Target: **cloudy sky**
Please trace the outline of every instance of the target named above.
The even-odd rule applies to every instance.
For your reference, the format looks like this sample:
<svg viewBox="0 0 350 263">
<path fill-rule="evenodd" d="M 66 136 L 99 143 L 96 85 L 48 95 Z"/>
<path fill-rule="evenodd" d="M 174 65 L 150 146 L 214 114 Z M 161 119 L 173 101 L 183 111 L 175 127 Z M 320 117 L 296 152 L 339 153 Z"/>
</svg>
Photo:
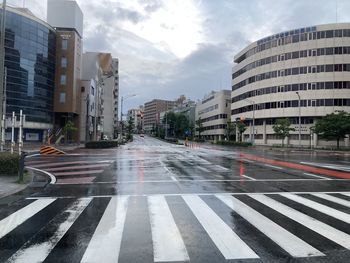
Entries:
<svg viewBox="0 0 350 263">
<path fill-rule="evenodd" d="M 154 98 L 173 99 L 183 94 L 196 101 L 212 90 L 230 89 L 230 80 L 233 56 L 251 42 L 272 34 L 286 30 L 319 24 L 350 21 L 350 1 L 332 0 L 176 0 L 77 0 L 84 14 L 84 51 L 98 51 L 109 52 L 120 59 L 120 91 L 122 95 L 138 94 L 126 102 L 126 108 L 134 107 Z M 42 19 L 46 20 L 46 0 L 8 0 L 9 5 L 25 5 L 35 14 Z"/>
</svg>

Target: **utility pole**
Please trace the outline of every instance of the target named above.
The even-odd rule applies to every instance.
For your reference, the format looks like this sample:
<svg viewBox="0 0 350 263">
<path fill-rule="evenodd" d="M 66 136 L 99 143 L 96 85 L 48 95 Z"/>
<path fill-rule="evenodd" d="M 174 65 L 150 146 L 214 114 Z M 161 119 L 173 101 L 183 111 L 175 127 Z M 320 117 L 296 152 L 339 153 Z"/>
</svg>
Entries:
<svg viewBox="0 0 350 263">
<path fill-rule="evenodd" d="M 0 40 L 0 117 L 4 115 L 5 96 L 4 87 L 4 71 L 5 51 L 5 37 L 6 9 L 6 0 L 3 0 L 2 7 L 1 25 Z M 5 122 L 1 122 L 0 124 L 0 128 L 1 132 L 5 127 Z"/>
</svg>

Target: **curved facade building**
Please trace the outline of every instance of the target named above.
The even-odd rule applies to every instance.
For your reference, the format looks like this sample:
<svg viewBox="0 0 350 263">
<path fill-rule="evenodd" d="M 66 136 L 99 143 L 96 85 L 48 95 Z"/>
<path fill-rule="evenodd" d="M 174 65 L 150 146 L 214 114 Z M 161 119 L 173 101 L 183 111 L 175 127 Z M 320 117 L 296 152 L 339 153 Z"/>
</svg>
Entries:
<svg viewBox="0 0 350 263">
<path fill-rule="evenodd" d="M 254 138 L 255 144 L 265 144 L 269 145 L 280 144 L 281 140 L 274 134 L 272 126 L 277 119 L 287 117 L 291 120 L 292 125 L 296 130 L 292 132 L 287 143 L 294 145 L 299 145 L 299 95 L 300 97 L 301 129 L 301 145 L 319 147 L 336 143 L 318 140 L 317 135 L 311 133 L 310 128 L 318 118 L 338 110 L 350 111 L 350 23 L 338 23 L 302 28 L 284 32 L 267 37 L 249 45 L 235 56 L 232 78 L 232 91 L 231 118 L 234 122 L 237 118 L 243 118 L 249 126 L 244 134 L 244 140 L 248 141 Z M 349 146 L 349 137 L 342 142 L 342 146 Z M 255 126 L 253 132 L 253 117 L 255 117 Z"/>
<path fill-rule="evenodd" d="M 5 56 L 5 66 L 7 70 L 7 83 L 6 87 L 7 91 L 6 112 L 7 118 L 11 117 L 13 110 L 18 116 L 21 109 L 26 116 L 24 135 L 24 141 L 41 141 L 48 129 L 52 128 L 53 118 L 53 106 L 55 79 L 55 64 L 56 42 L 56 35 L 55 30 L 46 23 L 40 20 L 30 13 L 27 9 L 7 7 L 6 12 Z M 9 128 L 6 134 L 6 139 L 9 139 Z M 16 130 L 16 139 L 17 137 L 17 128 Z"/>
</svg>

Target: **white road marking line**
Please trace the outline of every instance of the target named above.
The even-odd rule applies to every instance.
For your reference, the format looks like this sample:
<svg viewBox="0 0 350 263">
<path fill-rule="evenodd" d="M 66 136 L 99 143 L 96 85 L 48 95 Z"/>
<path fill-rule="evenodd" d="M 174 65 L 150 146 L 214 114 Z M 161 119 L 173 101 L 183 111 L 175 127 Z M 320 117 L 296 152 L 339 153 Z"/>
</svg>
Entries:
<svg viewBox="0 0 350 263">
<path fill-rule="evenodd" d="M 56 177 L 52 174 L 46 171 L 39 169 L 33 167 L 25 166 L 25 168 L 31 170 L 43 173 L 47 175 L 48 177 L 49 175 L 50 180 L 50 184 L 55 184 L 57 180 L 56 181 Z"/>
<path fill-rule="evenodd" d="M 232 195 L 236 196 L 237 195 L 279 195 L 286 192 L 262 192 L 258 193 L 254 192 L 243 192 L 239 193 L 229 192 L 210 192 L 202 193 L 198 192 L 200 193 L 193 193 L 187 194 L 183 193 L 175 194 L 125 194 L 118 194 L 119 197 L 120 196 L 139 197 L 160 196 L 164 197 L 167 196 L 184 196 L 188 195 L 207 196 L 222 194 Z M 32 197 L 28 197 L 25 199 L 30 200 L 50 199 L 54 198 L 56 199 L 69 198 L 77 198 L 77 196 L 70 195 L 72 196 L 57 196 L 51 197 L 53 196 Z M 325 194 L 339 194 L 346 195 L 350 196 L 350 192 L 290 192 L 288 193 L 299 194 L 324 193 Z M 105 198 L 117 196 L 117 195 L 92 195 L 88 197 L 95 198 Z"/>
<path fill-rule="evenodd" d="M 251 180 L 256 181 L 257 179 L 251 177 L 246 175 L 239 175 L 241 176 Z"/>
<path fill-rule="evenodd" d="M 172 181 L 173 181 L 177 182 L 178 180 L 173 176 L 171 176 Z"/>
<path fill-rule="evenodd" d="M 152 196 L 148 198 L 148 202 L 150 215 L 150 219 L 152 235 L 154 255 L 154 262 L 173 261 L 188 261 L 189 257 L 186 248 L 167 203 L 165 197 L 159 196 Z"/>
<path fill-rule="evenodd" d="M 276 166 L 267 164 L 264 164 L 264 166 L 268 167 L 282 170 L 284 168 Z"/>
<path fill-rule="evenodd" d="M 253 163 L 255 162 L 247 159 L 241 159 L 245 162 L 252 163 Z"/>
<path fill-rule="evenodd" d="M 323 194 L 315 193 L 313 194 L 311 195 L 313 195 L 326 200 L 342 205 L 350 208 L 350 201 L 349 201 L 336 197 L 326 194 Z"/>
<path fill-rule="evenodd" d="M 103 262 L 104 263 L 117 263 L 119 256 L 121 243 L 124 227 L 127 210 L 128 202 L 128 196 L 123 196 L 121 197 L 112 197 L 97 227 L 87 248 L 81 261 L 83 263 Z"/>
<path fill-rule="evenodd" d="M 340 220 L 350 224 L 350 214 L 345 213 L 325 205 L 316 202 L 300 196 L 294 194 L 286 193 L 281 194 L 281 195 L 289 199 L 301 204 L 305 206 L 307 206 L 320 212 Z"/>
<path fill-rule="evenodd" d="M 293 257 L 325 256 L 325 255 L 298 237 L 289 232 L 268 218 L 264 216 L 244 203 L 237 199 L 232 196 L 224 195 L 216 195 L 216 197 L 241 216 L 269 238 Z"/>
<path fill-rule="evenodd" d="M 57 224 L 62 220 L 62 216 L 68 213 L 68 215 L 64 222 L 60 223 L 55 233 L 45 241 L 40 243 L 35 243 L 31 242 L 35 237 L 35 236 L 24 244 L 21 249 L 20 249 L 14 254 L 11 257 L 8 261 L 10 263 L 16 263 L 39 262 L 43 262 L 57 244 L 73 224 L 75 221 L 86 207 L 91 202 L 92 198 L 81 198 L 76 201 L 71 205 L 62 213 L 55 217 L 46 227 L 53 227 Z M 40 230 L 43 231 L 44 229 Z"/>
<path fill-rule="evenodd" d="M 210 173 L 210 169 L 209 171 L 207 168 L 200 166 L 196 166 L 197 169 L 198 167 L 198 169 L 208 173 Z"/>
<path fill-rule="evenodd" d="M 259 258 L 257 254 L 220 218 L 199 196 L 193 195 L 183 195 L 182 197 L 191 210 L 222 254 L 226 259 L 238 259 Z"/>
<path fill-rule="evenodd" d="M 313 166 L 326 168 L 336 170 L 350 171 L 350 167 L 348 166 L 332 164 L 323 164 L 319 163 L 305 162 L 299 162 L 302 164 L 312 165 Z"/>
<path fill-rule="evenodd" d="M 231 170 L 227 168 L 220 165 L 216 165 L 214 166 L 220 169 L 226 171 L 228 171 Z"/>
<path fill-rule="evenodd" d="M 326 180 L 331 180 L 333 179 L 329 178 L 317 175 L 309 173 L 303 173 L 304 175 L 311 176 L 316 178 L 320 178 Z"/>
<path fill-rule="evenodd" d="M 31 203 L 17 211 L 8 216 L 0 221 L 0 238 L 1 238 L 10 232 L 18 226 L 24 222 L 49 205 L 57 199 L 55 198 L 46 198 L 48 199 L 43 199 L 37 200 Z"/>
<path fill-rule="evenodd" d="M 91 168 L 101 168 L 110 166 L 110 164 L 93 164 L 91 165 L 85 165 L 71 166 L 63 167 L 51 168 L 45 169 L 46 171 L 53 172 L 57 171 L 74 170 L 81 170 L 86 169 L 84 170 Z"/>
<path fill-rule="evenodd" d="M 282 214 L 287 217 L 296 222 L 312 230 L 330 240 L 340 245 L 345 248 L 350 249 L 350 235 L 339 230 L 322 222 L 303 213 L 296 210 L 273 199 L 264 195 L 255 195 L 251 194 L 249 196 L 263 204 Z"/>
</svg>

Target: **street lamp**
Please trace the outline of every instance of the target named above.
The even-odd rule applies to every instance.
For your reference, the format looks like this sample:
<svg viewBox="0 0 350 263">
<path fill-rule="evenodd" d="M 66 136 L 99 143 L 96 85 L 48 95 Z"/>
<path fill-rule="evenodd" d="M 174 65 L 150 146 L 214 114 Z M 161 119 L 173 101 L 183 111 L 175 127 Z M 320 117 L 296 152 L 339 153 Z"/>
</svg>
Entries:
<svg viewBox="0 0 350 263">
<path fill-rule="evenodd" d="M 253 106 L 253 130 L 252 141 L 252 145 L 254 145 L 255 141 L 255 101 L 248 99 L 242 99 L 245 100 L 252 104 Z"/>
<path fill-rule="evenodd" d="M 299 118 L 299 139 L 298 137 L 299 141 L 299 147 L 301 147 L 301 101 L 299 92 L 296 92 L 296 93 L 298 96 L 298 102 Z"/>
<path fill-rule="evenodd" d="M 121 99 L 121 117 L 120 115 L 121 119 L 120 117 L 121 123 L 121 129 L 120 142 L 122 142 L 123 130 L 123 103 L 124 99 L 127 99 L 135 96 L 138 94 L 130 94 L 128 95 L 122 96 Z"/>
</svg>

